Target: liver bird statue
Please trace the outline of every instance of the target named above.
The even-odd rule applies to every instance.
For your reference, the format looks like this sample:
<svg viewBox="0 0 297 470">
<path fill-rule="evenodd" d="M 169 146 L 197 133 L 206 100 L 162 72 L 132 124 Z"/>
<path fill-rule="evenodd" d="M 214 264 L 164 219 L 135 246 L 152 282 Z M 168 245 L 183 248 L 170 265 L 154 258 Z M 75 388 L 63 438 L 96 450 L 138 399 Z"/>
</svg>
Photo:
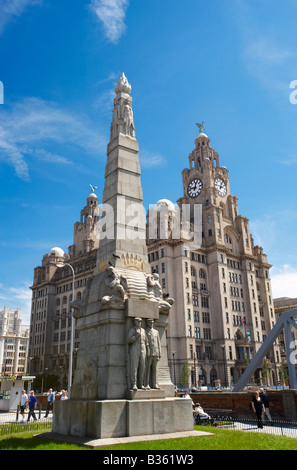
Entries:
<svg viewBox="0 0 297 470">
<path fill-rule="evenodd" d="M 203 132 L 205 128 L 204 124 L 206 123 L 203 122 L 201 123 L 196 123 L 197 127 L 198 126 L 200 133 L 204 133 Z"/>
</svg>

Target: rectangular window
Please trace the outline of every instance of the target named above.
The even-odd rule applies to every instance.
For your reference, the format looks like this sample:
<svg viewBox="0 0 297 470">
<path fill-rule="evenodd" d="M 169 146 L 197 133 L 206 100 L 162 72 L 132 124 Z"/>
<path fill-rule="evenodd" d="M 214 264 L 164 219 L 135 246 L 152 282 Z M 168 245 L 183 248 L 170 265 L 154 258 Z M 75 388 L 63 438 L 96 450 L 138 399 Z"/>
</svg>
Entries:
<svg viewBox="0 0 297 470">
<path fill-rule="evenodd" d="M 209 328 L 205 328 L 204 327 L 203 332 L 204 339 L 209 340 L 211 339 L 211 330 Z"/>
<path fill-rule="evenodd" d="M 210 323 L 210 317 L 208 312 L 202 312 L 202 322 L 205 323 Z"/>
<path fill-rule="evenodd" d="M 201 303 L 202 307 L 207 307 L 208 309 L 209 305 L 208 297 L 205 297 L 201 296 Z"/>
</svg>

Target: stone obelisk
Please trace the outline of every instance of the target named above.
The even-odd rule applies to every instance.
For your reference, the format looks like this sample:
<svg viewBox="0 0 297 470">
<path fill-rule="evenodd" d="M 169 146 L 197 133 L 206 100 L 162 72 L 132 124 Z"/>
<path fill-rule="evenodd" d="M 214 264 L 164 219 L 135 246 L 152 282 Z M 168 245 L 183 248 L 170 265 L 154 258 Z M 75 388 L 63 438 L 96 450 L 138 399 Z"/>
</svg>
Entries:
<svg viewBox="0 0 297 470">
<path fill-rule="evenodd" d="M 76 436 L 87 436 L 100 438 L 164 433 L 178 431 L 188 431 L 193 429 L 191 400 L 174 399 L 174 387 L 169 374 L 166 339 L 166 328 L 173 299 L 164 300 L 157 273 L 152 274 L 148 264 L 145 234 L 145 219 L 143 207 L 138 150 L 133 117 L 131 87 L 123 73 L 115 89 L 116 95 L 108 147 L 102 207 L 97 233 L 99 240 L 97 263 L 93 276 L 85 289 L 82 300 L 73 302 L 80 341 L 70 400 L 56 403 L 52 430 L 59 433 Z"/>
<path fill-rule="evenodd" d="M 139 146 L 135 136 L 135 130 L 132 106 L 131 86 L 123 73 L 115 89 L 116 95 L 110 133 L 110 141 L 107 148 L 107 161 L 105 171 L 105 185 L 103 193 L 102 210 L 104 215 L 98 225 L 100 241 L 100 247 L 98 254 L 97 266 L 100 272 L 107 267 L 110 263 L 116 266 L 136 265 L 145 271 L 150 272 L 148 261 L 145 235 L 146 231 L 142 189 L 140 177 L 141 173 L 139 159 Z"/>
</svg>

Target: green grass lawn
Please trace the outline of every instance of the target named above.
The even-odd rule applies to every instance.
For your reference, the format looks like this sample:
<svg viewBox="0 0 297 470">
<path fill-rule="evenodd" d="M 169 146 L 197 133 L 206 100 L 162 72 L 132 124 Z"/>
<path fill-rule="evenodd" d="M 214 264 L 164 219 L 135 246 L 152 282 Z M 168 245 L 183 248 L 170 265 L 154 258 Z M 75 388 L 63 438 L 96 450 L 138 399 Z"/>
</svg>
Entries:
<svg viewBox="0 0 297 470">
<path fill-rule="evenodd" d="M 165 440 L 142 442 L 99 448 L 95 450 L 109 450 L 116 451 L 118 450 L 171 451 L 221 450 L 297 450 L 297 439 L 261 433 L 257 433 L 209 427 L 203 426 L 204 427 L 195 426 L 195 430 L 211 432 L 215 436 L 209 436 L 193 437 Z M 0 450 L 89 450 L 88 448 L 72 444 L 50 441 L 43 439 L 33 437 L 37 430 L 13 435 L 8 437 L 2 436 L 0 440 Z"/>
</svg>

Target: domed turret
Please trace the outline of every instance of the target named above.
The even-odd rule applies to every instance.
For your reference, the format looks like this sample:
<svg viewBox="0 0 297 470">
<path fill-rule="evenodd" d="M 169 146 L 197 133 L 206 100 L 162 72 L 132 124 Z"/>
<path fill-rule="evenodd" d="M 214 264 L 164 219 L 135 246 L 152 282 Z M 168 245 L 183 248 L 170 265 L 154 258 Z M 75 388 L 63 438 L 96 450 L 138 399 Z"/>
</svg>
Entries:
<svg viewBox="0 0 297 470">
<path fill-rule="evenodd" d="M 62 249 L 58 247 L 55 247 L 51 249 L 49 253 L 49 256 L 55 255 L 57 257 L 64 257 L 64 253 L 65 254 L 63 250 Z"/>
<path fill-rule="evenodd" d="M 163 206 L 164 207 L 168 207 L 169 210 L 174 211 L 175 211 L 176 207 L 175 206 L 170 200 L 163 198 L 162 198 L 155 204 L 154 208 L 157 210 L 161 210 Z"/>
</svg>

